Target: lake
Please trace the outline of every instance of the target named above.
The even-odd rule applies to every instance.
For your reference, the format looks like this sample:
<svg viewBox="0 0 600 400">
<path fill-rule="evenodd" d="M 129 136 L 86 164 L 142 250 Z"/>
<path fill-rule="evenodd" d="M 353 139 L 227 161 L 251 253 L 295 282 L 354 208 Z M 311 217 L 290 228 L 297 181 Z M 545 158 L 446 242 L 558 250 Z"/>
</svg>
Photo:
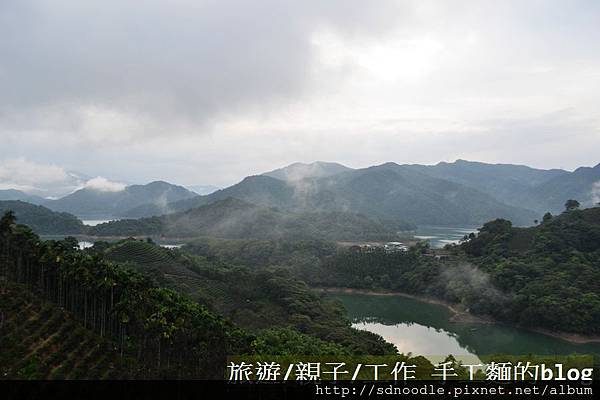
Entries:
<svg viewBox="0 0 600 400">
<path fill-rule="evenodd" d="M 401 353 L 411 353 L 425 356 L 434 362 L 441 360 L 448 354 L 453 354 L 456 358 L 467 362 L 476 361 L 478 356 L 503 353 L 514 355 L 528 354 L 543 355 L 561 355 L 574 353 L 583 354 L 600 354 L 600 343 L 576 344 L 545 335 L 499 324 L 450 323 L 451 312 L 445 307 L 399 296 L 381 296 L 362 294 L 333 293 L 329 295 L 339 300 L 345 305 L 354 327 L 379 334 L 395 345 Z"/>
<path fill-rule="evenodd" d="M 115 218 L 113 219 L 83 219 L 82 221 L 84 225 L 91 226 L 96 226 L 100 224 L 118 220 L 120 219 Z"/>
<path fill-rule="evenodd" d="M 161 244 L 163 243 L 158 243 L 160 247 L 166 248 L 171 250 L 180 248 L 185 245 L 182 243 L 175 244 L 169 243 Z M 92 247 L 94 244 L 94 242 L 86 240 L 79 240 L 78 243 L 79 249 L 83 250 L 84 249 Z"/>
<path fill-rule="evenodd" d="M 415 239 L 428 240 L 432 248 L 442 248 L 447 244 L 457 243 L 466 235 L 477 232 L 477 227 L 447 227 L 425 226 L 419 226 L 414 235 Z"/>
</svg>

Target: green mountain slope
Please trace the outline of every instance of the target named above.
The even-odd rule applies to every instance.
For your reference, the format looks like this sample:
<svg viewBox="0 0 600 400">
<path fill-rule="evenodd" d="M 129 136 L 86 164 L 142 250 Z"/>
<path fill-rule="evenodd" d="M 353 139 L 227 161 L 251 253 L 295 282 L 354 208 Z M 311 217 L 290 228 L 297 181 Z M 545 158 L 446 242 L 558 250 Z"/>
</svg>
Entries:
<svg viewBox="0 0 600 400">
<path fill-rule="evenodd" d="M 505 319 L 523 324 L 590 334 L 600 334 L 600 244 L 600 207 L 570 211 L 554 217 L 547 216 L 540 225 L 528 228 L 514 228 L 507 220 L 495 220 L 484 225 L 477 236 L 472 238 L 458 248 L 466 254 L 469 260 L 490 275 L 497 288 L 508 294 L 512 304 L 503 311 L 494 311 Z"/>
<path fill-rule="evenodd" d="M 405 166 L 416 171 L 438 178 L 461 184 L 487 194 L 508 205 L 530 209 L 544 214 L 548 210 L 540 201 L 540 196 L 535 188 L 554 178 L 569 176 L 569 172 L 558 169 L 547 170 L 531 168 L 527 166 L 507 164 L 491 164 L 462 160 L 458 160 L 452 163 L 441 162 L 435 165 L 411 165 Z"/>
<path fill-rule="evenodd" d="M 86 329 L 67 312 L 49 302 L 42 300 L 31 292 L 27 286 L 0 280 L 0 355 L 0 376 L 6 379 L 122 379 L 134 377 L 136 372 L 135 362 L 128 358 L 122 358 L 111 342 Z"/>
<path fill-rule="evenodd" d="M 432 225 L 479 225 L 489 220 L 500 216 L 514 220 L 518 224 L 531 224 L 534 219 L 539 218 L 537 213 L 518 207 L 506 205 L 487 194 L 467 186 L 443 179 L 436 178 L 407 166 L 389 163 L 364 169 L 344 171 L 324 178 L 307 178 L 295 181 L 285 181 L 267 176 L 254 176 L 245 178 L 242 182 L 209 195 L 177 202 L 170 205 L 173 210 L 183 210 L 232 197 L 259 205 L 297 211 L 307 210 L 316 211 L 348 211 L 393 224 L 399 228 L 406 225 L 405 220 L 415 224 Z"/>
<path fill-rule="evenodd" d="M 595 205 L 600 202 L 600 163 L 593 168 L 587 167 L 583 167 L 579 168 L 567 175 L 558 176 L 539 185 L 532 189 L 530 195 L 535 196 L 544 209 L 551 212 L 559 212 L 563 210 L 565 202 L 569 199 L 576 199 L 583 205 L 587 207 Z"/>
<path fill-rule="evenodd" d="M 521 208 L 509 206 L 480 191 L 452 182 L 432 177 L 393 163 L 389 163 L 378 166 L 350 172 L 319 180 L 318 185 L 323 188 L 324 196 L 318 201 L 322 204 L 327 204 L 327 199 L 333 193 L 339 207 L 346 207 L 369 216 L 404 219 L 421 225 L 477 225 L 500 215 L 514 219 L 519 224 L 530 224 L 535 213 Z"/>
<path fill-rule="evenodd" d="M 21 191 L 13 189 L 6 189 L 4 190 L 0 190 L 0 201 L 11 200 L 18 200 L 38 205 L 42 204 L 48 200 L 41 197 L 33 195 L 30 195 Z"/>
<path fill-rule="evenodd" d="M 308 178 L 320 178 L 335 175 L 339 173 L 352 170 L 352 169 L 338 163 L 324 162 L 317 161 L 309 164 L 303 163 L 294 163 L 285 167 L 261 174 L 286 181 L 296 181 Z"/>
<path fill-rule="evenodd" d="M 316 238 L 336 240 L 391 240 L 397 236 L 393 230 L 364 216 L 345 212 L 309 212 L 295 213 L 272 208 L 260 207 L 232 197 L 182 212 L 158 217 L 130 220 L 113 221 L 90 228 L 89 232 L 96 236 L 160 235 L 168 237 L 185 238 L 208 236 L 223 238 L 245 238 L 266 239 L 287 237 L 296 239 L 309 238 Z"/>
<path fill-rule="evenodd" d="M 197 196 L 196 194 L 180 186 L 173 185 L 166 182 L 157 181 L 144 185 L 131 185 L 120 191 L 104 191 L 88 188 L 81 189 L 69 195 L 57 200 L 48 201 L 43 204 L 54 211 L 63 211 L 87 218 L 103 218 L 123 216 L 132 208 L 145 204 L 152 204 L 164 213 L 168 212 L 167 204 L 180 200 Z"/>
<path fill-rule="evenodd" d="M 389 354 L 396 350 L 378 336 L 365 331 L 356 330 L 351 327 L 343 309 L 338 303 L 323 299 L 309 289 L 305 283 L 294 278 L 284 269 L 256 265 L 250 268 L 215 259 L 210 260 L 205 257 L 196 257 L 184 251 L 166 249 L 143 241 L 125 240 L 104 250 L 105 257 L 110 260 L 125 263 L 140 273 L 150 277 L 161 285 L 185 294 L 197 301 L 208 306 L 211 311 L 227 318 L 243 328 L 259 335 L 265 330 L 290 327 L 302 333 L 343 347 L 345 351 L 354 354 Z"/>
<path fill-rule="evenodd" d="M 158 286 L 145 276 L 105 260 L 99 255 L 78 250 L 77 242 L 71 238 L 60 241 L 42 241 L 25 226 L 15 224 L 14 216 L 7 212 L 0 220 L 0 252 L 3 261 L 0 265 L 0 280 L 22 284 L 35 291 L 39 297 L 49 301 L 68 312 L 82 325 L 96 334 L 111 341 L 119 352 L 135 359 L 137 364 L 144 367 L 137 372 L 142 378 L 221 378 L 224 373 L 226 355 L 251 352 L 251 337 L 230 322 L 210 312 L 203 306 L 176 292 Z M 11 335 L 12 340 L 21 340 L 29 338 Z M 5 302 L 7 297 L 3 291 L 2 297 Z"/>
<path fill-rule="evenodd" d="M 55 212 L 43 206 L 35 205 L 20 201 L 0 201 L 0 215 L 7 211 L 12 210 L 20 222 L 28 225 L 38 234 L 45 235 L 80 234 L 84 232 L 85 227 L 81 221 L 71 214 L 59 212 Z"/>
</svg>

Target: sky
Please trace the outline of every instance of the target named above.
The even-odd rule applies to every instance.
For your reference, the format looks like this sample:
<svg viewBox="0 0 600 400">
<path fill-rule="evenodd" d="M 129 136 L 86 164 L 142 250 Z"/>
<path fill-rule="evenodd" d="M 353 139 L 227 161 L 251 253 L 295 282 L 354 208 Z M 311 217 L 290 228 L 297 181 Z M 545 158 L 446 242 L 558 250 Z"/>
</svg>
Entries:
<svg viewBox="0 0 600 400">
<path fill-rule="evenodd" d="M 600 2 L 592 0 L 470 0 L 382 0 L 367 2 L 360 0 L 176 0 L 168 1 L 148 0 L 1 0 L 0 5 L 0 189 L 12 187 L 50 196 L 82 184 L 116 191 L 125 183 L 144 183 L 159 179 L 183 185 L 209 184 L 224 187 L 249 176 L 296 162 L 334 161 L 356 168 L 388 162 L 432 164 L 459 159 L 570 169 L 600 163 Z"/>
</svg>

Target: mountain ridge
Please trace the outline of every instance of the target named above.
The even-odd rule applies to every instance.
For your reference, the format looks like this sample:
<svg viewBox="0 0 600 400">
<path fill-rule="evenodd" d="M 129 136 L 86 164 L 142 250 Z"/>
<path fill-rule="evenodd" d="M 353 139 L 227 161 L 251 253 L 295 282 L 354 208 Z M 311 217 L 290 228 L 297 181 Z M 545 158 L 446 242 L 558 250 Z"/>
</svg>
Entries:
<svg viewBox="0 0 600 400">
<path fill-rule="evenodd" d="M 198 196 L 184 187 L 159 180 L 143 185 L 130 185 L 119 191 L 106 191 L 90 188 L 82 188 L 60 199 L 46 201 L 43 205 L 55 211 L 68 212 L 83 217 L 98 217 L 102 218 L 111 217 L 122 217 L 130 209 L 143 204 L 153 204 L 160 208 L 165 208 L 170 202 Z"/>
<path fill-rule="evenodd" d="M 18 223 L 28 225 L 38 234 L 52 235 L 73 234 L 79 234 L 84 233 L 85 227 L 80 219 L 71 214 L 62 212 L 55 212 L 41 205 L 37 205 L 18 200 L 12 201 L 0 201 L 0 215 L 9 210 L 14 212 Z"/>
<path fill-rule="evenodd" d="M 206 196 L 201 196 L 172 203 L 168 206 L 175 211 L 179 211 L 208 204 L 229 197 L 238 198 L 252 203 L 269 207 L 277 207 L 289 210 L 350 211 L 383 221 L 400 224 L 411 223 L 429 225 L 477 225 L 500 215 L 515 220 L 517 224 L 532 223 L 538 216 L 535 212 L 517 207 L 504 204 L 485 193 L 458 183 L 433 177 L 408 166 L 390 162 L 379 165 L 355 170 L 345 170 L 339 173 L 323 177 L 309 177 L 299 180 L 286 181 L 265 175 L 248 176 L 236 184 Z M 147 210 L 150 216 L 153 210 Z"/>
<path fill-rule="evenodd" d="M 362 215 L 345 212 L 312 212 L 294 213 L 273 207 L 260 206 L 233 197 L 229 197 L 211 203 L 179 212 L 158 217 L 113 221 L 89 228 L 89 233 L 96 236 L 139 236 L 148 235 L 178 238 L 186 238 L 207 236 L 232 239 L 245 238 L 265 239 L 284 238 L 319 238 L 333 240 L 394 240 L 397 236 L 393 230 L 379 222 Z"/>
<path fill-rule="evenodd" d="M 101 192 L 83 189 L 57 200 L 45 200 L 44 205 L 54 210 L 65 211 L 89 219 L 138 218 L 174 213 L 201 206 L 230 197 L 238 198 L 258 205 L 289 210 L 349 211 L 364 214 L 372 218 L 403 224 L 407 222 L 425 225 L 481 225 L 489 218 L 502 217 L 514 220 L 517 225 L 528 225 L 548 211 L 555 213 L 563 209 L 565 201 L 572 198 L 578 200 L 587 207 L 600 201 L 600 164 L 593 167 L 581 167 L 571 172 L 560 169 L 542 169 L 521 165 L 500 163 L 494 164 L 458 159 L 453 162 L 441 161 L 434 165 L 404 164 L 389 162 L 364 168 L 354 169 L 332 162 L 295 163 L 262 174 L 247 176 L 238 183 L 205 195 L 198 195 L 185 188 L 159 180 L 145 185 L 132 185 L 119 192 Z"/>
<path fill-rule="evenodd" d="M 36 195 L 26 193 L 22 191 L 15 189 L 2 189 L 0 192 L 0 201 L 17 201 L 15 200 L 24 201 L 33 204 L 40 205 L 46 202 L 48 200 Z"/>
<path fill-rule="evenodd" d="M 353 170 L 353 169 L 336 162 L 330 162 L 316 161 L 311 163 L 306 163 L 296 162 L 280 168 L 262 174 L 260 175 L 268 176 L 286 181 L 297 181 L 306 178 L 316 178 L 334 175 L 343 172 Z"/>
</svg>

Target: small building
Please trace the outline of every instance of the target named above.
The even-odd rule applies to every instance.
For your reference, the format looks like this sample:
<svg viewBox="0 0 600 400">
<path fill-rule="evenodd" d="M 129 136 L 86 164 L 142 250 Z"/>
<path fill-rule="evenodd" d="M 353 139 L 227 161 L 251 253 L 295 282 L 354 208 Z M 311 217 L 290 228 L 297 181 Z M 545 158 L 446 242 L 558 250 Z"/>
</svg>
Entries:
<svg viewBox="0 0 600 400">
<path fill-rule="evenodd" d="M 391 253 L 396 252 L 403 252 L 408 251 L 408 246 L 407 246 L 401 242 L 387 242 L 384 246 L 384 250 L 387 252 Z"/>
</svg>

